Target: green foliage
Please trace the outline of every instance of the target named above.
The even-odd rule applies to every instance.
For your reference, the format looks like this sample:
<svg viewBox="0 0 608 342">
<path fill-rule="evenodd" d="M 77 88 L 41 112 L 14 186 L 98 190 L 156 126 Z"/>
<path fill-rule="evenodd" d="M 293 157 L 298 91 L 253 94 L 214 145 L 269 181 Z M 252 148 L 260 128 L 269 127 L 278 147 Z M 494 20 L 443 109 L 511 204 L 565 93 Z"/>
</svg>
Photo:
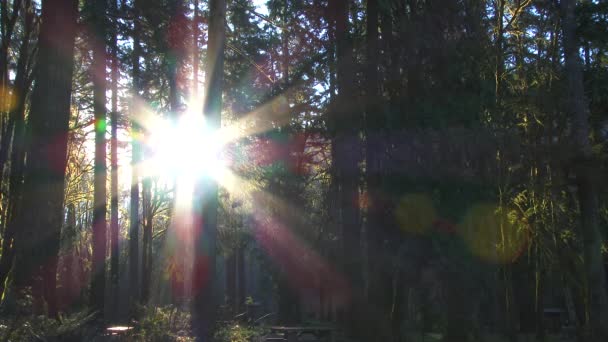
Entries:
<svg viewBox="0 0 608 342">
<path fill-rule="evenodd" d="M 91 324 L 96 314 L 89 311 L 82 311 L 69 316 L 60 316 L 58 320 L 52 319 L 45 316 L 32 316 L 22 317 L 16 316 L 8 320 L 0 320 L 0 338 L 4 341 L 75 341 L 90 340 L 95 336 L 96 330 Z"/>
<path fill-rule="evenodd" d="M 257 327 L 248 326 L 233 322 L 232 322 L 223 326 L 218 329 L 215 335 L 215 340 L 218 342 L 247 342 L 252 341 L 253 338 L 258 337 L 262 335 L 262 329 Z"/>
<path fill-rule="evenodd" d="M 139 308 L 139 320 L 134 322 L 134 329 L 130 332 L 128 337 L 133 341 L 195 341 L 190 335 L 190 313 L 183 311 L 172 305 L 163 307 L 144 306 Z"/>
</svg>

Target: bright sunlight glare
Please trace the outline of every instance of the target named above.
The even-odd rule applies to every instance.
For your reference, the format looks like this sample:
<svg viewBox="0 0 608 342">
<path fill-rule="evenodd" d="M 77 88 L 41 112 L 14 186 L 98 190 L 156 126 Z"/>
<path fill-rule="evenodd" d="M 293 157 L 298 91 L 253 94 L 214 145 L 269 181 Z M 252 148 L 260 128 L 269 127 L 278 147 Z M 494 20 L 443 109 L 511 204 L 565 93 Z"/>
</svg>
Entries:
<svg viewBox="0 0 608 342">
<path fill-rule="evenodd" d="M 213 177 L 217 182 L 221 181 L 226 171 L 225 164 L 221 156 L 223 144 L 217 133 L 210 130 L 205 123 L 203 116 L 186 113 L 175 121 L 171 120 L 158 121 L 151 129 L 148 145 L 151 155 L 149 167 L 151 168 L 150 172 L 159 176 L 177 179 L 178 183 L 183 182 L 192 182 L 202 176 Z"/>
</svg>

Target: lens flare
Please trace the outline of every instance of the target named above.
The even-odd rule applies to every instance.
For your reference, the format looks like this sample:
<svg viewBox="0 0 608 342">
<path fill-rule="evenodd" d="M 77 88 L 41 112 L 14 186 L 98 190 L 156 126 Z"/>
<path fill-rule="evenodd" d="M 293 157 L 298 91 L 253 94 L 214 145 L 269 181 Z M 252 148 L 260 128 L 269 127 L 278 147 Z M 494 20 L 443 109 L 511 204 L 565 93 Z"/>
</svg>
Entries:
<svg viewBox="0 0 608 342">
<path fill-rule="evenodd" d="M 475 204 L 466 214 L 462 223 L 462 232 L 464 240 L 473 254 L 487 262 L 502 263 L 510 263 L 516 261 L 523 252 L 528 244 L 529 237 L 527 231 L 519 229 L 517 225 L 510 220 L 506 212 L 495 205 L 487 203 Z"/>
<path fill-rule="evenodd" d="M 151 130 L 149 141 L 149 147 L 151 155 L 151 173 L 177 178 L 179 182 L 190 184 L 201 176 L 208 176 L 220 181 L 226 169 L 225 164 L 221 156 L 223 145 L 217 134 L 209 129 L 205 122 L 203 117 L 191 114 L 185 114 L 175 122 L 169 121 L 158 122 Z"/>
<path fill-rule="evenodd" d="M 405 232 L 415 234 L 423 234 L 429 230 L 437 216 L 432 200 L 429 195 L 418 193 L 406 195 L 402 198 L 395 209 L 395 215 L 398 223 Z"/>
</svg>

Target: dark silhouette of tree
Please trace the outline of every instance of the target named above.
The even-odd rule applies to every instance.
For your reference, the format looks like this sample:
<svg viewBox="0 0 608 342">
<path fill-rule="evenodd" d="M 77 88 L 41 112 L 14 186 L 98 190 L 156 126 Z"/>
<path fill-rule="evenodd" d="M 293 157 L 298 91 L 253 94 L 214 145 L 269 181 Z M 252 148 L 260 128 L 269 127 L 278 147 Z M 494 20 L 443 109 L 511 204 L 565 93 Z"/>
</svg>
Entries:
<svg viewBox="0 0 608 342">
<path fill-rule="evenodd" d="M 194 297 L 193 310 L 193 327 L 197 340 L 204 341 L 212 339 L 215 323 L 216 300 L 215 283 L 217 224 L 218 212 L 218 187 L 217 182 L 209 177 L 204 177 L 201 182 L 198 195 L 201 203 L 195 203 L 196 209 L 200 208 L 200 220 L 195 228 L 194 243 L 193 286 Z M 226 19 L 226 0 L 212 0 L 209 4 L 209 34 L 206 64 L 206 94 L 202 109 L 208 128 L 212 131 L 218 130 L 221 126 L 222 95 L 224 68 L 224 52 L 226 37 L 225 31 Z"/>
<path fill-rule="evenodd" d="M 118 32 L 117 24 L 115 21 L 112 26 L 112 33 L 110 50 L 111 56 L 111 86 L 112 90 L 111 107 L 111 169 L 111 221 L 110 225 L 111 247 L 111 277 L 113 286 L 118 286 L 119 266 L 119 252 L 118 239 L 119 233 L 118 210 L 118 118 L 119 114 L 118 110 L 118 97 L 119 99 L 118 89 L 119 67 L 117 38 Z M 113 15 L 118 16 L 118 2 L 112 1 L 110 10 Z"/>
<path fill-rule="evenodd" d="M 15 239 L 16 257 L 14 275 L 14 285 L 17 292 L 31 288 L 36 303 L 41 304 L 42 297 L 46 300 L 50 317 L 57 317 L 57 308 L 55 300 L 57 258 L 59 249 L 61 227 L 63 219 L 64 176 L 66 164 L 68 125 L 70 113 L 70 100 L 72 84 L 74 39 L 76 32 L 77 1 L 65 0 L 51 0 L 43 2 L 39 42 L 39 56 L 35 74 L 35 82 L 32 97 L 37 100 L 32 102 L 28 120 L 26 151 L 28 160 L 24 170 L 23 193 L 18 222 L 20 228 Z M 39 305 L 35 310 L 42 310 Z"/>
<path fill-rule="evenodd" d="M 92 0 L 92 6 L 91 21 L 94 29 L 94 33 L 91 48 L 93 52 L 93 58 L 91 70 L 92 76 L 94 101 L 95 149 L 94 174 L 93 233 L 93 250 L 91 292 L 91 305 L 103 315 L 105 300 L 105 271 L 107 236 L 107 223 L 106 219 L 107 207 L 107 190 L 106 185 L 107 179 L 106 142 L 106 126 L 107 122 L 106 95 L 107 82 L 106 78 L 107 56 L 106 50 L 107 18 L 107 4 L 105 0 Z"/>
<path fill-rule="evenodd" d="M 132 98 L 130 112 L 131 110 L 131 127 L 133 131 L 132 147 L 132 157 L 131 162 L 132 172 L 130 196 L 130 217 L 129 240 L 129 286 L 130 306 L 132 310 L 135 304 L 139 299 L 139 235 L 140 217 L 139 213 L 140 205 L 140 189 L 139 185 L 140 179 L 139 175 L 141 158 L 141 128 L 136 115 L 141 104 L 142 86 L 140 59 L 142 55 L 141 36 L 142 32 L 141 13 L 141 1 L 135 0 L 132 7 L 133 17 L 133 28 L 132 35 L 133 41 L 132 66 Z"/>
<path fill-rule="evenodd" d="M 19 51 L 15 81 L 15 92 L 21 94 L 10 113 L 8 127 L 13 127 L 12 142 L 12 147 L 10 155 L 10 167 L 8 193 L 8 206 L 5 217 L 5 224 L 2 241 L 2 253 L 0 257 L 0 293 L 4 293 L 6 281 L 14 260 L 14 239 L 18 229 L 17 220 L 20 210 L 20 199 L 22 191 L 23 171 L 25 160 L 25 118 L 27 98 L 26 96 L 29 92 L 31 83 L 31 66 L 32 52 L 30 41 L 34 32 L 34 11 L 32 2 L 28 0 L 23 4 L 25 13 L 23 17 L 24 32 Z"/>
<path fill-rule="evenodd" d="M 565 76 L 567 83 L 567 109 L 572 118 L 573 161 L 576 174 L 580 212 L 581 230 L 584 246 L 585 274 L 587 283 L 586 294 L 586 299 L 589 304 L 589 320 L 586 322 L 589 336 L 594 341 L 600 341 L 608 338 L 608 328 L 603 323 L 608 315 L 608 299 L 605 269 L 601 251 L 602 237 L 599 226 L 598 207 L 598 196 L 596 192 L 596 185 L 597 181 L 594 177 L 595 170 L 590 137 L 589 109 L 584 89 L 583 76 L 579 52 L 579 46 L 576 32 L 575 1 L 567 0 L 561 0 L 562 20 L 562 34 L 565 64 Z"/>
</svg>

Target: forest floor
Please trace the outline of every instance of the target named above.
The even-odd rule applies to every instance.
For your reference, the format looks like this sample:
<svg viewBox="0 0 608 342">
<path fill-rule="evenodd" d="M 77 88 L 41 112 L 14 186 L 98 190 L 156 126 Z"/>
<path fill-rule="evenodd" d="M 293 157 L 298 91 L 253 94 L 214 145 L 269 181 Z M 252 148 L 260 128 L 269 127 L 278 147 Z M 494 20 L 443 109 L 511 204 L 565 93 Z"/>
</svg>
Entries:
<svg viewBox="0 0 608 342">
<path fill-rule="evenodd" d="M 439 333 L 431 333 L 411 332 L 406 334 L 405 342 L 441 342 L 443 338 L 443 335 Z M 514 341 L 503 335 L 495 333 L 483 333 L 476 339 L 472 339 L 469 341 L 488 342 L 512 342 Z M 543 342 L 572 342 L 577 341 L 575 337 L 564 335 L 566 334 L 547 334 Z M 517 342 L 537 342 L 535 334 L 519 334 L 515 337 Z"/>
<path fill-rule="evenodd" d="M 443 335 L 439 333 L 431 333 L 411 332 L 406 334 L 404 341 L 411 342 L 441 342 L 443 339 Z M 515 342 L 504 335 L 493 333 L 485 333 L 480 335 L 477 339 L 470 339 L 469 342 Z M 575 337 L 566 336 L 562 334 L 548 334 L 543 342 L 572 342 L 577 341 Z M 534 334 L 518 334 L 516 337 L 516 342 L 538 342 Z M 346 337 L 340 334 L 335 337 L 335 342 L 367 342 L 365 341 L 357 341 Z M 266 337 L 267 336 L 261 336 L 254 339 L 254 342 L 264 342 Z M 305 342 L 310 340 L 301 340 Z"/>
</svg>

